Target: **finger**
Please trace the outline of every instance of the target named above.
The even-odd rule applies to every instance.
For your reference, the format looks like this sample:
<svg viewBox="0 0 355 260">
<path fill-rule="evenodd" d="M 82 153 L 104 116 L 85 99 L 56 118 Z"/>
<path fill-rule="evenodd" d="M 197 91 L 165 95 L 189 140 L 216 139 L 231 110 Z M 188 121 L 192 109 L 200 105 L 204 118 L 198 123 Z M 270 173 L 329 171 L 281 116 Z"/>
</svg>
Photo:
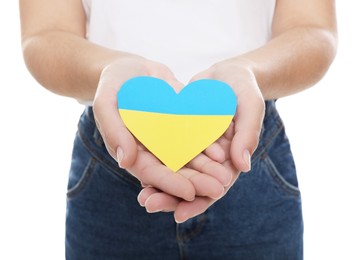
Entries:
<svg viewBox="0 0 355 260">
<path fill-rule="evenodd" d="M 137 197 L 137 200 L 142 207 L 146 206 L 145 205 L 145 203 L 148 197 L 155 193 L 161 192 L 160 191 L 152 187 L 144 187 L 140 192 Z"/>
<path fill-rule="evenodd" d="M 185 86 L 184 84 L 180 82 L 174 77 L 173 78 L 167 79 L 166 82 L 174 89 L 176 93 L 179 93 Z"/>
<path fill-rule="evenodd" d="M 210 198 L 204 197 L 196 197 L 194 201 L 189 202 L 185 201 L 181 201 L 176 208 L 174 214 L 175 222 L 180 223 L 187 221 L 187 220 L 205 212 L 216 200 Z"/>
<path fill-rule="evenodd" d="M 116 159 L 116 160 L 122 168 L 126 168 L 132 165 L 136 158 L 137 150 L 135 139 L 127 129 L 124 124 L 119 115 L 116 96 L 117 94 L 117 90 L 113 88 L 107 87 L 98 91 L 98 92 L 93 104 L 93 109 L 96 123 L 103 138 L 108 151 L 112 157 Z"/>
<path fill-rule="evenodd" d="M 159 190 L 152 187 L 148 187 L 143 189 L 142 189 L 137 198 L 138 201 L 141 206 L 146 207 L 147 212 L 151 213 L 160 211 L 167 212 L 174 211 L 178 204 L 181 200 L 169 194 L 164 193 Z"/>
<path fill-rule="evenodd" d="M 143 150 L 139 150 L 138 153 L 137 158 L 133 166 L 128 169 L 133 175 L 143 183 L 147 185 L 153 186 L 155 188 L 172 195 L 189 201 L 194 199 L 195 195 L 195 189 L 192 183 L 186 178 L 179 174 L 174 173 L 174 172 L 165 166 L 149 152 Z"/>
<path fill-rule="evenodd" d="M 183 168 L 177 172 L 179 175 L 183 176 L 190 181 L 193 185 L 195 189 L 197 197 L 198 196 L 206 196 L 212 198 L 220 198 L 224 193 L 224 186 L 215 178 L 210 176 L 188 168 Z"/>
<path fill-rule="evenodd" d="M 223 149 L 219 144 L 218 142 L 214 142 L 214 143 L 209 146 L 209 147 L 205 149 L 204 153 L 211 159 L 217 162 L 223 163 L 222 162 L 226 159 L 225 157 L 225 153 Z"/>
<path fill-rule="evenodd" d="M 221 163 L 213 161 L 209 157 L 204 154 L 200 153 L 202 154 L 197 155 L 193 160 L 188 163 L 187 167 L 195 170 L 199 172 L 204 174 L 200 177 L 201 181 L 203 181 L 203 177 L 207 177 L 208 176 L 212 177 L 218 181 L 221 185 L 226 186 L 229 184 L 232 178 L 232 172 L 221 164 Z"/>
<path fill-rule="evenodd" d="M 235 120 L 235 134 L 232 141 L 231 148 L 231 157 L 233 162 L 238 169 L 244 172 L 248 172 L 251 167 L 251 156 L 257 147 L 259 140 L 260 133 L 264 114 L 265 107 L 261 97 L 256 96 L 254 92 L 252 95 L 243 96 L 243 100 L 240 100 L 237 113 Z"/>
<path fill-rule="evenodd" d="M 217 162 L 223 163 L 226 160 L 230 159 L 230 145 L 234 135 L 234 122 L 232 121 L 227 129 L 221 137 L 214 143 L 207 148 L 204 152 L 209 158 Z"/>
<path fill-rule="evenodd" d="M 222 137 L 223 137 L 228 140 L 231 141 L 232 141 L 232 140 L 234 136 L 234 134 L 235 124 L 233 120 L 232 121 L 229 126 L 225 132 Z"/>
<path fill-rule="evenodd" d="M 199 72 L 199 73 L 194 75 L 190 80 L 189 83 L 191 83 L 195 81 L 203 79 L 207 79 L 212 78 L 212 76 L 209 72 L 209 70 L 204 70 L 206 71 Z"/>
<path fill-rule="evenodd" d="M 148 74 L 151 76 L 159 78 L 165 81 L 174 89 L 176 93 L 178 93 L 184 88 L 184 84 L 178 81 L 173 72 L 166 65 L 156 62 L 147 61 L 148 69 Z"/>
<path fill-rule="evenodd" d="M 214 198 L 218 198 L 222 196 L 224 191 L 224 186 L 217 180 L 207 174 L 203 174 L 195 170 L 187 168 L 182 168 L 176 173 L 165 166 L 148 151 L 138 151 L 138 155 L 135 163 L 129 170 L 139 180 L 146 185 L 152 186 L 164 192 L 189 201 L 193 200 L 196 194 L 200 196 L 208 196 Z M 215 161 L 215 165 L 219 165 L 219 171 L 224 167 Z M 217 168 L 215 166 L 210 171 Z"/>
<path fill-rule="evenodd" d="M 222 137 L 219 138 L 217 142 L 218 142 L 219 147 L 224 151 L 225 160 L 222 163 L 223 165 L 225 161 L 227 161 L 231 160 L 231 158 L 230 153 L 232 140 L 234 136 L 234 122 L 231 122 L 230 126 L 228 128 Z"/>
<path fill-rule="evenodd" d="M 158 192 L 149 196 L 146 201 L 145 204 L 146 211 L 150 213 L 161 212 L 170 212 L 175 210 L 178 205 L 181 201 L 182 200 L 169 194 L 167 194 L 162 192 Z"/>
<path fill-rule="evenodd" d="M 142 188 L 150 187 L 149 186 L 149 185 L 142 182 L 140 182 Z"/>
<path fill-rule="evenodd" d="M 207 197 L 198 196 L 192 201 L 181 201 L 177 206 L 174 211 L 175 211 L 174 216 L 175 220 L 177 223 L 181 223 L 206 211 L 213 203 L 217 201 L 217 199 L 215 199 Z M 226 160 L 228 161 L 223 162 L 223 164 L 226 168 L 230 169 L 231 172 L 233 172 L 233 176 L 232 180 L 229 185 L 225 188 L 224 195 L 228 192 L 228 191 L 234 184 L 237 180 L 240 174 L 236 169 L 233 164 L 230 160 Z"/>
</svg>

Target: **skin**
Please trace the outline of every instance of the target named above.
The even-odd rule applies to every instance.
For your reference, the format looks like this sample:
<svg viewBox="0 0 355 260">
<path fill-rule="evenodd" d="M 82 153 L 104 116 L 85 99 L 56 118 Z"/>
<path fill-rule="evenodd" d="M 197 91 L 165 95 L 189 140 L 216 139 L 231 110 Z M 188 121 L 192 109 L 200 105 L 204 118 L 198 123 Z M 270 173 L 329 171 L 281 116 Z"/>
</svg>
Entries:
<svg viewBox="0 0 355 260">
<path fill-rule="evenodd" d="M 86 19 L 80 0 L 20 0 L 23 55 L 29 70 L 39 83 L 56 94 L 72 97 L 79 100 L 93 100 L 93 107 L 96 121 L 110 155 L 124 168 L 141 181 L 144 187 L 138 197 L 139 202 L 148 212 L 173 211 L 176 222 L 182 222 L 203 212 L 211 205 L 223 196 L 238 178 L 239 174 L 250 170 L 250 158 L 257 147 L 264 113 L 264 100 L 276 99 L 302 91 L 318 82 L 326 72 L 334 58 L 337 46 L 337 35 L 334 0 L 281 0 L 277 1 L 272 29 L 272 39 L 262 47 L 245 54 L 219 62 L 192 77 L 191 81 L 203 78 L 219 79 L 229 84 L 238 96 L 238 110 L 233 123 L 223 136 L 194 159 L 175 175 L 138 143 L 125 127 L 117 112 L 116 94 L 123 82 L 135 76 L 149 75 L 165 79 L 177 92 L 184 87 L 166 66 L 133 54 L 105 48 L 85 40 Z"/>
</svg>

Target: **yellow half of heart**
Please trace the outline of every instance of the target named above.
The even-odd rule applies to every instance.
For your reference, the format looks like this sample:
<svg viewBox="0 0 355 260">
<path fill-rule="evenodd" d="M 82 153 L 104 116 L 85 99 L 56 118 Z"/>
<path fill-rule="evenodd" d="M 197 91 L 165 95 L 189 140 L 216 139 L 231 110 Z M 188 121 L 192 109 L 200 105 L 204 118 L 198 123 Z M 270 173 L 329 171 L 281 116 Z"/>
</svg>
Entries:
<svg viewBox="0 0 355 260">
<path fill-rule="evenodd" d="M 167 166 L 175 172 L 178 170 L 220 137 L 228 127 L 233 117 L 232 115 L 188 115 L 166 114 L 122 109 L 118 109 L 122 119 L 128 128 L 136 138 L 142 142 L 148 150 L 149 150 Z"/>
</svg>

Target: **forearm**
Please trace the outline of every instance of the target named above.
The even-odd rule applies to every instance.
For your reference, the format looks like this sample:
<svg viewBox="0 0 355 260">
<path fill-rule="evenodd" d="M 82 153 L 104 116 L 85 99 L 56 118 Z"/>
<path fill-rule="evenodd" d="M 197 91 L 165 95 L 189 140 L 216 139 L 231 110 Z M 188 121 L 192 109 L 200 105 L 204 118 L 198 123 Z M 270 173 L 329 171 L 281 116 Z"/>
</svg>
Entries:
<svg viewBox="0 0 355 260">
<path fill-rule="evenodd" d="M 118 58 L 127 55 L 126 53 L 114 51 L 94 44 L 88 41 L 84 38 L 69 32 L 57 31 L 39 33 L 29 37 L 24 37 L 22 42 L 25 61 L 28 68 L 39 83 L 51 91 L 58 94 L 75 98 L 81 100 L 93 100 L 101 72 L 106 65 Z"/>
<path fill-rule="evenodd" d="M 337 42 L 335 35 L 327 30 L 317 28 L 302 27 L 292 29 L 275 37 L 263 47 L 238 57 L 230 59 L 229 62 L 234 62 L 236 66 L 240 65 L 245 68 L 250 69 L 255 76 L 258 84 L 265 99 L 275 99 L 301 91 L 311 86 L 321 79 L 329 67 L 335 55 Z"/>
</svg>

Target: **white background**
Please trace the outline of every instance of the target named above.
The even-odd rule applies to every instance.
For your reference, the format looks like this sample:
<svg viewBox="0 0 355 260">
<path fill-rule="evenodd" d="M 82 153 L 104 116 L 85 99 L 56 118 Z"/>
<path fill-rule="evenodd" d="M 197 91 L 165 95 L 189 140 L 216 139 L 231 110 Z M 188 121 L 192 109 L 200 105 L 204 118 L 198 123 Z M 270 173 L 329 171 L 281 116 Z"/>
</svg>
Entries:
<svg viewBox="0 0 355 260">
<path fill-rule="evenodd" d="M 0 259 L 64 259 L 64 230 L 66 185 L 72 144 L 78 118 L 83 108 L 76 101 L 51 94 L 36 83 L 28 73 L 22 61 L 21 51 L 17 0 L 3 2 L 0 12 L 0 77 L 0 167 Z M 354 35 L 355 13 L 350 1 L 338 1 L 338 18 L 340 37 L 338 56 L 325 78 L 313 88 L 297 95 L 279 100 L 278 107 L 284 119 L 291 142 L 298 169 L 300 186 L 302 191 L 305 227 L 305 260 L 322 259 L 355 259 L 355 204 L 354 171 L 355 157 L 354 119 L 355 109 L 354 94 L 355 82 L 354 78 L 355 40 Z"/>
</svg>

